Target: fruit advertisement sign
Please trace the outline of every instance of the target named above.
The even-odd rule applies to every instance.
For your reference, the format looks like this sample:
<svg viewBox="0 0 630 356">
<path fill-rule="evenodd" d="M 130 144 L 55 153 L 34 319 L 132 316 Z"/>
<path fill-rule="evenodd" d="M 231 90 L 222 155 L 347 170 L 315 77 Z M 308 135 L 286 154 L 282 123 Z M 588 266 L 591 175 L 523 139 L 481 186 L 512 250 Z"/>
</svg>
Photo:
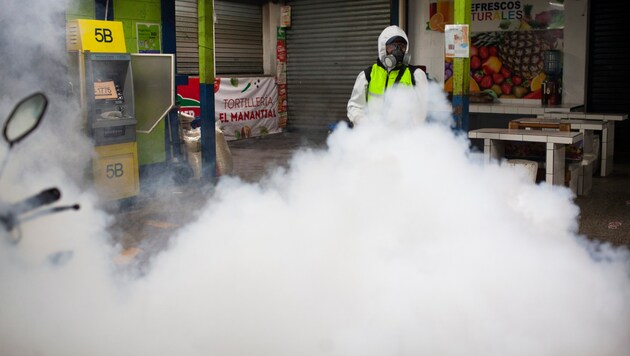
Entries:
<svg viewBox="0 0 630 356">
<path fill-rule="evenodd" d="M 538 29 L 560 29 L 564 27 L 564 0 L 549 1 L 535 0 L 514 0 L 508 1 L 478 0 L 471 3 L 471 30 L 475 32 L 492 31 L 508 31 Z"/>
<path fill-rule="evenodd" d="M 542 84 L 547 78 L 548 74 L 544 72 L 544 52 L 548 50 L 562 50 L 563 30 L 545 30 L 539 31 L 525 30 L 519 31 L 483 32 L 472 35 L 470 50 L 470 93 L 483 92 L 492 98 L 541 99 L 542 95 Z M 452 58 L 445 58 L 445 90 L 452 92 Z"/>
<path fill-rule="evenodd" d="M 564 18 L 562 1 L 551 2 L 531 1 L 502 1 L 498 2 L 476 1 L 472 5 L 472 15 L 470 49 L 469 55 L 470 61 L 470 93 L 482 92 L 489 98 L 542 99 L 542 83 L 547 79 L 548 73 L 544 73 L 544 53 L 549 50 L 557 50 L 562 51 Z M 452 92 L 452 58 L 445 57 L 444 87 L 446 92 Z"/>
<path fill-rule="evenodd" d="M 564 27 L 564 0 L 547 1 L 539 0 L 510 0 L 506 1 L 492 0 L 473 0 L 471 4 L 471 32 L 506 31 L 537 29 L 560 29 Z M 429 2 L 429 20 L 427 24 L 427 30 L 444 32 L 445 26 L 454 23 L 453 7 L 454 0 L 438 0 Z"/>
<path fill-rule="evenodd" d="M 271 77 L 220 77 L 215 84 L 215 110 L 216 118 L 220 123 L 220 127 L 227 140 L 236 140 L 280 132 L 278 125 L 278 90 L 275 78 Z"/>
</svg>

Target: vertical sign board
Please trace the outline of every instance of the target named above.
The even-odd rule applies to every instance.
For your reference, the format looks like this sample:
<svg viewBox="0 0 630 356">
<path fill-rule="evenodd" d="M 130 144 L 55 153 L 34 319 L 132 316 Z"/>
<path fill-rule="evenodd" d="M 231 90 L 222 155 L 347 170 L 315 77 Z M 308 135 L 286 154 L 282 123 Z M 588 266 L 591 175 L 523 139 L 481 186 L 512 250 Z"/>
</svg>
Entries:
<svg viewBox="0 0 630 356">
<path fill-rule="evenodd" d="M 283 27 L 277 27 L 277 45 L 276 50 L 277 72 L 276 76 L 278 87 L 278 124 L 280 128 L 286 128 L 288 116 L 287 118 L 288 107 L 287 94 L 286 71 L 287 66 L 286 39 L 286 29 Z"/>
<path fill-rule="evenodd" d="M 281 6 L 280 9 L 280 27 L 287 28 L 287 27 L 291 27 L 291 7 L 292 6 L 289 5 L 285 6 Z"/>
</svg>

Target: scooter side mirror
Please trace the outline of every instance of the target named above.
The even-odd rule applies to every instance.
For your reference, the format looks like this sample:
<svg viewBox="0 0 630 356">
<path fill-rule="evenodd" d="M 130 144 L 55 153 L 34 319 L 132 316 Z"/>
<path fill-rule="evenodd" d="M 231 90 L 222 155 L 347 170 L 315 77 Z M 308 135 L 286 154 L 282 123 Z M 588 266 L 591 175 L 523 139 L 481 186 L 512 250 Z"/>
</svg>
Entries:
<svg viewBox="0 0 630 356">
<path fill-rule="evenodd" d="M 11 146 L 28 136 L 39 124 L 46 110 L 48 103 L 46 96 L 42 93 L 38 92 L 25 98 L 17 104 L 6 121 L 3 132 L 4 138 L 9 144 Z"/>
</svg>

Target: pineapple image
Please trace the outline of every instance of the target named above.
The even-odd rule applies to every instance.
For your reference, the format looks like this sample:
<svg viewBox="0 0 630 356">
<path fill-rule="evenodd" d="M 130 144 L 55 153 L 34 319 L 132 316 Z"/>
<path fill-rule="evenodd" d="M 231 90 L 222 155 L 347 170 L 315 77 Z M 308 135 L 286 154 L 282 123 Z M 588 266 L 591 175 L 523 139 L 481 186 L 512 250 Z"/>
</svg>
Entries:
<svg viewBox="0 0 630 356">
<path fill-rule="evenodd" d="M 472 44 L 478 47 L 483 46 L 495 46 L 497 49 L 497 55 L 502 64 L 513 74 L 519 76 L 525 80 L 529 81 L 543 71 L 544 67 L 543 58 L 543 52 L 554 47 L 547 37 L 546 31 L 536 30 L 531 15 L 532 5 L 524 5 L 524 15 L 515 29 L 514 24 L 508 24 L 500 27 L 509 31 L 488 32 L 480 33 L 474 37 Z"/>
<path fill-rule="evenodd" d="M 544 67 L 543 58 L 543 52 L 547 50 L 551 49 L 551 45 L 545 41 L 538 35 L 537 31 L 527 30 L 525 31 L 515 31 L 503 32 L 500 40 L 497 45 L 499 58 L 503 64 L 515 74 L 520 75 L 523 79 L 530 80 L 543 71 Z"/>
</svg>

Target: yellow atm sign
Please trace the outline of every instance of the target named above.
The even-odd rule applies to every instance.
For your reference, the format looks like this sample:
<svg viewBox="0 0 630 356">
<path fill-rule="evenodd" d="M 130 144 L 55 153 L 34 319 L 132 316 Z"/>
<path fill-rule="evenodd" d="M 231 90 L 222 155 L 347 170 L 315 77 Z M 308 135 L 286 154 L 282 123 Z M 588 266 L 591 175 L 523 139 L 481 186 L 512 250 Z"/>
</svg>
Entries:
<svg viewBox="0 0 630 356">
<path fill-rule="evenodd" d="M 101 197 L 107 200 L 113 200 L 125 198 L 137 195 L 139 192 L 139 178 L 137 152 L 137 146 L 136 142 L 122 143 L 95 147 L 96 157 L 92 162 L 93 168 L 93 176 L 96 190 Z"/>
<path fill-rule="evenodd" d="M 68 21 L 67 26 L 67 34 L 66 41 L 68 50 L 74 50 L 113 53 L 127 53 L 122 22 L 116 21 L 88 20 L 79 19 Z"/>
</svg>

